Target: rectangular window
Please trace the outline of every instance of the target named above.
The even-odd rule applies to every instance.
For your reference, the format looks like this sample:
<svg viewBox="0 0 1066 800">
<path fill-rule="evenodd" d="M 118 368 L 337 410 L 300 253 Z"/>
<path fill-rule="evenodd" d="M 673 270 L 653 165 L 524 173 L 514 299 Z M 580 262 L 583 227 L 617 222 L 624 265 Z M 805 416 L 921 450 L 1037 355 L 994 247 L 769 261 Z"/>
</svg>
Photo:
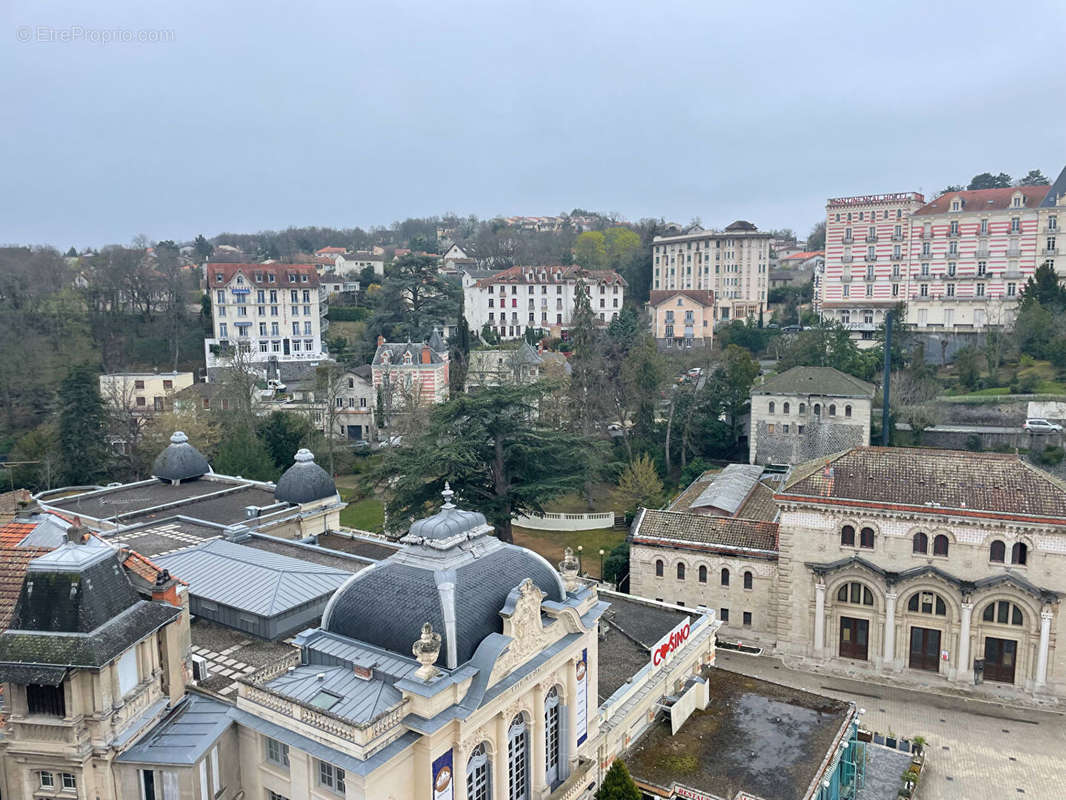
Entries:
<svg viewBox="0 0 1066 800">
<path fill-rule="evenodd" d="M 343 769 L 323 761 L 318 761 L 319 769 L 319 784 L 328 788 L 338 794 L 343 795 L 345 792 L 345 773 Z"/>
<path fill-rule="evenodd" d="M 47 771 L 41 771 L 39 774 L 41 788 L 55 788 L 55 780 L 54 773 Z"/>
<path fill-rule="evenodd" d="M 289 746 L 269 737 L 265 737 L 265 755 L 268 762 L 287 769 L 289 768 Z"/>
<path fill-rule="evenodd" d="M 928 297 L 928 284 L 922 283 L 919 290 L 919 297 Z"/>
<path fill-rule="evenodd" d="M 126 652 L 118 661 L 118 670 L 120 694 L 123 696 L 127 695 L 137 684 L 139 680 L 137 665 L 137 659 L 136 646 Z"/>
<path fill-rule="evenodd" d="M 212 791 L 214 795 L 218 795 L 222 788 L 221 783 L 221 778 L 219 764 L 219 748 L 217 745 L 211 749 L 210 757 L 212 781 Z"/>
<path fill-rule="evenodd" d="M 842 296 L 846 298 L 850 296 L 850 286 L 845 284 L 842 288 Z"/>
<path fill-rule="evenodd" d="M 155 778 L 155 774 L 153 770 L 140 770 L 141 782 L 141 800 L 157 800 L 156 786 Z M 163 800 L 161 795 L 158 800 Z"/>
<path fill-rule="evenodd" d="M 1016 296 L 1016 283 L 1007 283 L 1007 296 L 1012 297 Z"/>
<path fill-rule="evenodd" d="M 949 297 L 955 297 L 955 284 L 948 283 L 946 287 L 946 295 Z"/>
<path fill-rule="evenodd" d="M 743 614 L 743 626 L 748 627 L 752 626 L 752 613 L 745 611 Z"/>
<path fill-rule="evenodd" d="M 719 617 L 721 622 L 725 623 L 729 621 L 729 608 L 720 608 L 720 612 Z"/>
<path fill-rule="evenodd" d="M 979 297 L 985 297 L 985 284 L 979 282 L 976 286 L 976 295 Z"/>
</svg>

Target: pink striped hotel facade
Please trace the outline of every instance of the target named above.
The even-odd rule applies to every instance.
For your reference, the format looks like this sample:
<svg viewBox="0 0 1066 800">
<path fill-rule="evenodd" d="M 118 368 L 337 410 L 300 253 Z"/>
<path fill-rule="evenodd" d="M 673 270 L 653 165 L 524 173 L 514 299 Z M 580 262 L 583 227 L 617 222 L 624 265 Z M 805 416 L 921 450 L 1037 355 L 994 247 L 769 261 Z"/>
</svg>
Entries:
<svg viewBox="0 0 1066 800">
<path fill-rule="evenodd" d="M 1038 208 L 1049 189 L 1045 186 L 948 193 L 927 204 L 918 192 L 835 198 L 827 202 L 825 273 L 820 289 L 821 317 L 840 322 L 851 330 L 854 338 L 873 346 L 874 331 L 884 322 L 884 314 L 901 301 L 907 304 L 907 323 L 916 330 L 926 332 L 979 331 L 1011 321 L 1017 304 L 1017 297 L 1037 266 L 1045 260 Z"/>
</svg>

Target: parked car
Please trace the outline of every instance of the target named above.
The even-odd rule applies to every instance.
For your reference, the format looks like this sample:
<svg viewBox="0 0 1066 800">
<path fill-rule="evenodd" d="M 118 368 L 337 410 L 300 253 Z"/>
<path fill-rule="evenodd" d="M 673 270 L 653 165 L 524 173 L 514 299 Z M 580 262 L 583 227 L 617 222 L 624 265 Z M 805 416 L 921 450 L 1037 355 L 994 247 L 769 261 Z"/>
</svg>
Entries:
<svg viewBox="0 0 1066 800">
<path fill-rule="evenodd" d="M 1023 425 L 1024 430 L 1031 433 L 1061 433 L 1063 430 L 1063 426 L 1041 418 L 1028 418 Z"/>
</svg>

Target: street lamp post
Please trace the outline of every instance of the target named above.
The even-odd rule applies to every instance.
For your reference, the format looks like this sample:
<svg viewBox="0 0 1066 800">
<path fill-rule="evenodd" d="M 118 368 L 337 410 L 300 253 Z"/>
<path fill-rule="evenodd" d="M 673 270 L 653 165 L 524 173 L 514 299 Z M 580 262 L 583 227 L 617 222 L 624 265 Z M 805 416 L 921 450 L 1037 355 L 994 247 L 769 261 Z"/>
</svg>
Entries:
<svg viewBox="0 0 1066 800">
<path fill-rule="evenodd" d="M 578 545 L 577 549 L 578 553 L 579 571 L 579 575 L 581 570 L 581 560 L 583 553 L 583 545 Z"/>
<path fill-rule="evenodd" d="M 604 580 L 603 567 L 603 563 L 605 551 L 603 548 L 599 548 L 600 564 L 600 573 L 599 577 L 602 582 Z"/>
</svg>

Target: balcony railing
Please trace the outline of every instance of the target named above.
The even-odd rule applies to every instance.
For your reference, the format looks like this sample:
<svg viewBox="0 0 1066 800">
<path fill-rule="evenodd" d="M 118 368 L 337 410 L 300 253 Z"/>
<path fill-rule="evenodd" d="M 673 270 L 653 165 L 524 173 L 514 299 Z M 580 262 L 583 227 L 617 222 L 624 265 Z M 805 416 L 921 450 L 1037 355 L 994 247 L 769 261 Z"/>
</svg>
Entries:
<svg viewBox="0 0 1066 800">
<path fill-rule="evenodd" d="M 890 257 L 890 261 L 901 261 L 905 258 L 902 253 L 893 253 Z"/>
<path fill-rule="evenodd" d="M 1016 258 L 1021 256 L 1021 252 L 1020 248 L 1008 248 L 1006 252 L 1006 257 L 1012 257 Z"/>
<path fill-rule="evenodd" d="M 853 259 L 853 256 L 849 255 L 845 255 L 841 256 L 841 263 L 852 263 Z"/>
<path fill-rule="evenodd" d="M 1045 248 L 1041 251 L 1043 256 L 1056 256 L 1060 253 L 1058 248 Z"/>
<path fill-rule="evenodd" d="M 935 279 L 935 276 L 931 274 L 920 274 L 914 277 L 916 281 L 931 281 Z"/>
<path fill-rule="evenodd" d="M 961 235 L 959 230 L 949 230 L 947 234 L 948 237 L 953 238 L 957 238 Z"/>
<path fill-rule="evenodd" d="M 981 259 L 985 259 L 989 258 L 989 251 L 986 249 L 979 249 L 975 251 L 975 258 Z"/>
<path fill-rule="evenodd" d="M 548 796 L 548 800 L 575 800 L 582 795 L 588 785 L 593 780 L 594 761 L 580 756 L 578 762 L 569 777 Z"/>
<path fill-rule="evenodd" d="M 842 273 L 839 280 L 843 283 L 852 283 L 852 275 L 849 273 Z"/>
<path fill-rule="evenodd" d="M 893 234 L 890 241 L 897 242 L 901 242 L 905 241 L 905 234 L 899 233 L 901 234 Z"/>
<path fill-rule="evenodd" d="M 864 260 L 871 261 L 877 261 L 879 257 L 875 254 L 867 254 L 866 259 Z"/>
<path fill-rule="evenodd" d="M 865 237 L 865 241 L 869 243 L 874 243 L 878 241 L 878 234 L 869 234 Z"/>
<path fill-rule="evenodd" d="M 845 235 L 841 241 L 845 244 L 850 244 L 854 242 L 854 237 L 850 235 Z"/>
<path fill-rule="evenodd" d="M 865 273 L 864 280 L 867 282 L 873 282 L 876 280 L 876 276 L 871 272 Z"/>
</svg>

